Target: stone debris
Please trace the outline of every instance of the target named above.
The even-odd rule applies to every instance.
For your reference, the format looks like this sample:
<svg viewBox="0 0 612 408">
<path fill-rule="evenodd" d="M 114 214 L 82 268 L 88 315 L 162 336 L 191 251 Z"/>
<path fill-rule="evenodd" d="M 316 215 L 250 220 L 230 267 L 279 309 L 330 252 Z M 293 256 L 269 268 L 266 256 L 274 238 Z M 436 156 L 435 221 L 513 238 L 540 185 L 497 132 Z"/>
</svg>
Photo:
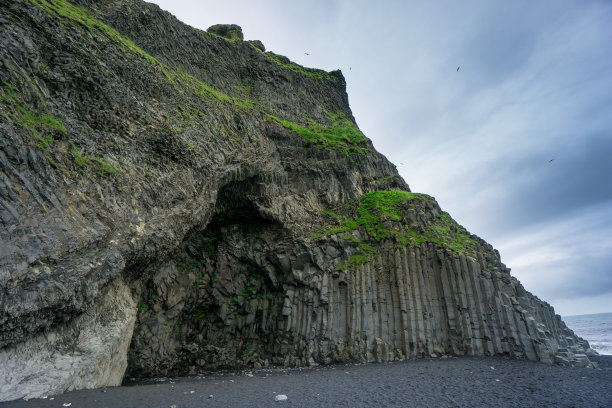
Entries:
<svg viewBox="0 0 612 408">
<path fill-rule="evenodd" d="M 591 368 L 596 368 L 596 364 L 592 363 L 588 358 L 587 354 L 581 353 L 582 350 L 575 348 L 558 348 L 554 356 L 554 362 L 561 365 L 582 367 Z"/>
</svg>

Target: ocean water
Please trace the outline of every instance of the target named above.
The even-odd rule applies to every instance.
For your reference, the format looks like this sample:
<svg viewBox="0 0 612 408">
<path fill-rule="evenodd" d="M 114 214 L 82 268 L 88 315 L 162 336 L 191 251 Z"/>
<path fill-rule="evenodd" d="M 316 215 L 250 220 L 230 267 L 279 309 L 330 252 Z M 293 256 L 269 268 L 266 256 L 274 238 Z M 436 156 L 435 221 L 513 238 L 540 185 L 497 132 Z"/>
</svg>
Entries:
<svg viewBox="0 0 612 408">
<path fill-rule="evenodd" d="M 587 340 L 592 348 L 602 355 L 612 355 L 612 313 L 602 313 L 600 314 L 595 314 L 568 316 L 563 316 L 562 319 L 570 329 L 571 329 L 579 336 Z"/>
</svg>

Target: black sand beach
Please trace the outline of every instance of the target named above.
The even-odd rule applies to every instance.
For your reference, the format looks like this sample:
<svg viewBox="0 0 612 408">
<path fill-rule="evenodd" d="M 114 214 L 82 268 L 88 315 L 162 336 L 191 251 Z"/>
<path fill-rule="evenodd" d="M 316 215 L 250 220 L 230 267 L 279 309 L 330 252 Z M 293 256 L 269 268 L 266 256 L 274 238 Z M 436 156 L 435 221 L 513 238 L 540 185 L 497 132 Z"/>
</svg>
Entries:
<svg viewBox="0 0 612 408">
<path fill-rule="evenodd" d="M 110 387 L 105 390 L 82 390 L 44 399 L 0 403 L 0 407 L 62 407 L 69 403 L 71 408 L 90 407 L 174 407 L 178 408 L 205 407 L 445 407 L 612 407 L 612 355 L 593 358 L 600 366 L 596 369 L 554 366 L 525 360 L 500 357 L 456 357 L 412 360 L 400 362 L 360 365 L 337 366 L 309 369 L 283 369 L 244 371 L 237 373 L 226 373 L 194 378 L 167 379 L 123 387 Z M 288 396 L 286 401 L 276 401 L 275 397 L 280 394 Z"/>
</svg>

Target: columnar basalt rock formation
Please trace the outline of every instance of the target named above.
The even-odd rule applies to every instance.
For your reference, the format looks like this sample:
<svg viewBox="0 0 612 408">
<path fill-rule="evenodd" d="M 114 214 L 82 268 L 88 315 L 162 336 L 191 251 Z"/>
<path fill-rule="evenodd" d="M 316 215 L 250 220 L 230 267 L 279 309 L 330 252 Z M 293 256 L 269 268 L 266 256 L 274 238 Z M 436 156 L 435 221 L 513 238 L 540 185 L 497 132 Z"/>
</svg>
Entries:
<svg viewBox="0 0 612 408">
<path fill-rule="evenodd" d="M 342 73 L 305 68 L 241 39 L 227 39 L 186 26 L 156 6 L 137 0 L 4 0 L 0 8 L 0 400 L 39 396 L 68 390 L 120 384 L 124 376 L 186 375 L 209 369 L 275 366 L 302 366 L 358 361 L 379 361 L 451 354 L 506 354 L 551 363 L 590 365 L 588 343 L 574 335 L 548 305 L 524 290 L 491 246 L 462 228 L 427 195 L 412 193 L 391 162 L 377 152 L 356 126 L 350 110 Z"/>
</svg>

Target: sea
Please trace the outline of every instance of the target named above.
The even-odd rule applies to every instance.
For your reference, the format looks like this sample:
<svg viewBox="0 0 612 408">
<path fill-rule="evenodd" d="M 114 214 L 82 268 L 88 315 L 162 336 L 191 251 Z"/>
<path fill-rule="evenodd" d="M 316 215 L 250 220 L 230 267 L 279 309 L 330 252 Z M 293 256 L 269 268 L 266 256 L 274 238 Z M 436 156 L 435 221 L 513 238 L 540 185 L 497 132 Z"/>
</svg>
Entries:
<svg viewBox="0 0 612 408">
<path fill-rule="evenodd" d="M 567 316 L 563 316 L 562 319 L 571 330 L 576 334 L 589 342 L 590 347 L 602 355 L 612 355 L 612 313 L 602 313 L 598 314 L 594 314 Z"/>
</svg>

